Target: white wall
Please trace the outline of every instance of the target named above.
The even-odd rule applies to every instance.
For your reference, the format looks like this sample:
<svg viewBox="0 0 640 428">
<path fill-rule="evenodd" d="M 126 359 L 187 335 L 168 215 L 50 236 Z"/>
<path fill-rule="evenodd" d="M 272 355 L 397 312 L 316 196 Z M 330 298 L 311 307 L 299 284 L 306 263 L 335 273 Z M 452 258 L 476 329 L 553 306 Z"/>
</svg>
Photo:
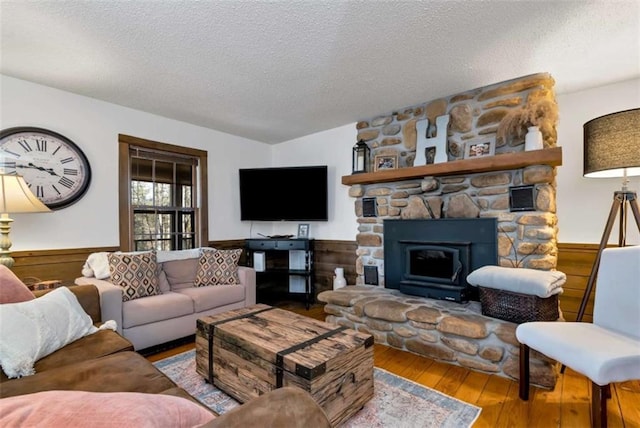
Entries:
<svg viewBox="0 0 640 428">
<path fill-rule="evenodd" d="M 356 141 L 357 132 L 355 123 L 346 125 L 275 145 L 273 149 L 274 166 L 323 165 L 328 165 L 328 204 L 329 222 L 310 222 L 310 236 L 319 239 L 354 240 L 357 232 L 357 218 L 355 214 L 354 199 L 348 196 L 349 187 L 341 183 L 342 176 L 351 174 L 351 158 L 352 148 Z M 273 234 L 297 234 L 297 222 L 280 222 L 273 224 Z"/>
<path fill-rule="evenodd" d="M 583 126 L 585 122 L 603 115 L 633 108 L 640 108 L 640 78 L 628 81 L 573 93 L 556 95 L 559 106 L 558 143 L 563 149 L 563 165 L 557 169 L 557 209 L 559 233 L 558 240 L 562 243 L 599 243 L 601 239 L 612 204 L 614 191 L 621 189 L 622 178 L 583 178 Z M 629 209 L 627 244 L 640 244 L 640 234 Z M 629 188 L 640 193 L 640 177 L 631 177 Z M 610 243 L 617 245 L 618 235 L 618 220 L 611 233 Z"/>
<path fill-rule="evenodd" d="M 557 209 L 560 243 L 599 243 L 607 220 L 615 190 L 620 190 L 621 179 L 590 179 L 582 177 L 583 147 L 583 124 L 589 120 L 605 114 L 640 107 L 640 79 L 557 96 L 559 106 L 558 143 L 563 149 L 563 165 L 558 168 L 557 181 Z M 330 222 L 312 224 L 312 234 L 322 239 L 354 240 L 357 232 L 357 224 L 354 209 L 354 199 L 348 196 L 348 187 L 340 183 L 341 176 L 351 174 L 351 148 L 356 141 L 355 123 L 346 126 L 311 135 L 274 146 L 273 160 L 276 165 L 319 164 L 328 164 L 330 173 L 329 187 L 335 189 L 335 194 L 330 196 Z M 627 244 L 640 244 L 640 234 L 632 218 L 629 218 Z M 295 224 L 274 225 L 274 234 L 295 234 Z M 632 190 L 640 191 L 640 177 L 631 177 L 630 186 Z M 618 236 L 617 220 L 609 242 L 616 245 Z"/>
<path fill-rule="evenodd" d="M 118 246 L 118 163 L 117 158 L 118 134 L 125 134 L 161 142 L 207 150 L 209 181 L 209 239 L 216 240 L 242 238 L 248 235 L 239 220 L 238 168 L 270 166 L 272 147 L 263 143 L 200 127 L 20 80 L 0 75 L 0 129 L 18 126 L 38 126 L 58 132 L 74 141 L 87 154 L 92 170 L 92 180 L 87 193 L 75 204 L 52 213 L 12 214 L 14 221 L 11 232 L 12 251 Z"/>
<path fill-rule="evenodd" d="M 39 126 L 59 132 L 78 144 L 88 157 L 92 167 L 92 182 L 86 195 L 76 204 L 52 213 L 36 214 L 15 214 L 11 234 L 13 251 L 118 246 L 117 153 L 117 137 L 119 133 L 162 142 L 207 150 L 209 159 L 209 200 L 210 240 L 240 239 L 265 234 L 297 234 L 297 222 L 243 222 L 239 221 L 238 168 L 303 165 L 327 165 L 329 173 L 329 222 L 311 222 L 311 236 L 320 239 L 354 240 L 357 232 L 357 219 L 354 212 L 354 199 L 348 196 L 349 187 L 341 184 L 341 177 L 351 173 L 351 149 L 356 140 L 355 123 L 310 135 L 273 146 L 62 91 L 5 76 L 0 76 L 0 129 L 16 126 Z M 587 179 L 582 177 L 582 126 L 586 121 L 602 115 L 640 106 L 640 78 L 630 81 L 579 92 L 557 95 L 560 111 L 557 143 L 563 147 L 563 165 L 557 169 L 559 241 L 563 243 L 599 243 L 611 205 L 613 191 L 620 189 L 619 179 Z M 629 234 L 628 243 L 640 243 L 635 224 L 631 221 L 628 226 Z M 630 188 L 640 191 L 640 177 L 633 177 Z M 613 230 L 611 244 L 617 241 L 617 225 Z"/>
</svg>

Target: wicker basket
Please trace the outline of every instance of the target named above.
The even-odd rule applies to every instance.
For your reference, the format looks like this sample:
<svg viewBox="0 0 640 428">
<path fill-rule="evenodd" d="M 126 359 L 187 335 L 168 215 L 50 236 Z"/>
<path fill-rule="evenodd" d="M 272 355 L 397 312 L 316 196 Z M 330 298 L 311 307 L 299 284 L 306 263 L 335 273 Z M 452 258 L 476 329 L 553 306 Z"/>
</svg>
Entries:
<svg viewBox="0 0 640 428">
<path fill-rule="evenodd" d="M 558 301 L 558 294 L 545 298 L 541 298 L 537 296 L 518 293 L 502 290 L 483 287 L 478 287 L 482 313 L 484 315 L 516 323 L 521 323 L 533 321 L 555 321 L 559 318 Z"/>
</svg>

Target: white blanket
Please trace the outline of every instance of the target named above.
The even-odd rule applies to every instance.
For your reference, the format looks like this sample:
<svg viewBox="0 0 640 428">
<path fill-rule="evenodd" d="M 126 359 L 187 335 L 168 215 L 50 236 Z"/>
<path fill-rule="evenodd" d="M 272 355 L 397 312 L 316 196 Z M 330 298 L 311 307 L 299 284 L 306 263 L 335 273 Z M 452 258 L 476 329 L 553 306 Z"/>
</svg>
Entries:
<svg viewBox="0 0 640 428">
<path fill-rule="evenodd" d="M 546 271 L 523 268 L 510 268 L 495 266 L 484 266 L 474 271 L 467 276 L 467 281 L 470 285 L 502 290 L 531 295 L 535 295 L 542 298 L 546 298 L 563 292 L 562 286 L 566 281 L 566 276 L 563 272 L 557 271 Z"/>
</svg>

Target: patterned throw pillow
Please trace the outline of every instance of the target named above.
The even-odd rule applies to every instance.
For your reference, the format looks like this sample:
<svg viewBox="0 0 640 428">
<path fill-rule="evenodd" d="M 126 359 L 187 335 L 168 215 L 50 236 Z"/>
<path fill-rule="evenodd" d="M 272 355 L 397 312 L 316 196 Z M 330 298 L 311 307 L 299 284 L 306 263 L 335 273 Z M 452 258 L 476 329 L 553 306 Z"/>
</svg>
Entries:
<svg viewBox="0 0 640 428">
<path fill-rule="evenodd" d="M 158 289 L 157 264 L 155 252 L 145 252 L 143 253 L 110 253 L 109 258 L 110 282 L 123 288 L 123 301 L 127 301 L 143 297 L 155 295 L 159 294 Z"/>
<path fill-rule="evenodd" d="M 208 249 L 202 249 L 198 265 L 198 269 L 194 283 L 194 286 L 199 287 L 213 285 L 231 285 L 240 284 L 238 273 L 238 262 L 243 249 L 226 250 Z"/>
</svg>

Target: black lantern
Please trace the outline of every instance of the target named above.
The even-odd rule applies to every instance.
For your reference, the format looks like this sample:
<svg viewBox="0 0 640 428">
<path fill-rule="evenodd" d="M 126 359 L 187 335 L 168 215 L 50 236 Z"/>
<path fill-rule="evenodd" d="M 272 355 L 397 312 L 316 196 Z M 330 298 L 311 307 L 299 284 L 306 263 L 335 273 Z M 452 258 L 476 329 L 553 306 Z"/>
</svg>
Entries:
<svg viewBox="0 0 640 428">
<path fill-rule="evenodd" d="M 361 139 L 353 146 L 352 153 L 352 174 L 362 173 L 367 172 L 367 166 L 369 163 L 370 154 L 370 150 L 367 144 Z"/>
</svg>

